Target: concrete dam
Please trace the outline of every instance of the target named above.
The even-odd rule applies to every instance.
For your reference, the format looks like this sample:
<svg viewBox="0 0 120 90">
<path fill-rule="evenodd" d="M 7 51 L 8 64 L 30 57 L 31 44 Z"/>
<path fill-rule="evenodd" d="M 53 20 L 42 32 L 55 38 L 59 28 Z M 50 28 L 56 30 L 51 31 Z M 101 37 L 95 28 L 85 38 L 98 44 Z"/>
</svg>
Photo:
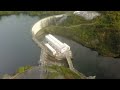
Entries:
<svg viewBox="0 0 120 90">
<path fill-rule="evenodd" d="M 32 33 L 34 42 L 38 45 L 41 49 L 40 61 L 39 62 L 40 66 L 50 65 L 54 65 L 54 64 L 59 66 L 63 66 L 67 67 L 71 70 L 77 73 L 78 73 L 77 70 L 74 69 L 73 64 L 71 59 L 72 57 L 72 53 L 70 49 L 69 45 L 68 45 L 65 43 L 63 43 L 56 38 L 52 35 L 50 34 L 46 35 L 42 29 L 51 25 L 57 25 L 63 22 L 67 17 L 67 15 L 65 14 L 61 14 L 63 15 L 58 15 L 52 16 L 42 19 L 35 24 L 32 29 Z M 39 32 L 39 37 L 36 37 L 36 36 Z"/>
<path fill-rule="evenodd" d="M 40 66 L 51 65 L 55 64 L 55 65 L 68 67 L 71 70 L 78 74 L 79 73 L 74 67 L 71 59 L 72 57 L 72 53 L 70 49 L 69 45 L 68 45 L 65 43 L 60 41 L 52 35 L 47 35 L 42 29 L 51 25 L 58 25 L 63 22 L 63 21 L 67 19 L 68 15 L 66 14 L 62 14 L 60 15 L 56 15 L 47 17 L 42 19 L 36 23 L 35 24 L 32 29 L 32 34 L 34 42 L 41 48 L 41 53 L 39 62 Z M 83 17 L 84 19 L 89 20 L 90 20 L 98 16 L 99 16 L 101 15 L 97 12 L 89 11 L 76 11 L 72 13 L 72 14 Z"/>
</svg>

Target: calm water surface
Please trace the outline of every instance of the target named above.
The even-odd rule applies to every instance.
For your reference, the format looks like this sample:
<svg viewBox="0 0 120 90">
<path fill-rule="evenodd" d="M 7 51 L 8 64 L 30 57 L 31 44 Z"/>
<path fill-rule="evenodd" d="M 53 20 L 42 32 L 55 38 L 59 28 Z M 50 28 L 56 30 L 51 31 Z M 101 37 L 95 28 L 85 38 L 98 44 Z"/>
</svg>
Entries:
<svg viewBox="0 0 120 90">
<path fill-rule="evenodd" d="M 20 14 L 22 15 L 17 15 L 5 16 L 1 17 L 0 22 L 0 73 L 12 73 L 16 71 L 20 66 L 31 65 L 36 65 L 38 60 L 39 60 L 40 49 L 38 48 L 32 40 L 31 29 L 34 24 L 35 23 L 40 19 L 39 17 L 35 17 L 24 15 Z"/>
</svg>

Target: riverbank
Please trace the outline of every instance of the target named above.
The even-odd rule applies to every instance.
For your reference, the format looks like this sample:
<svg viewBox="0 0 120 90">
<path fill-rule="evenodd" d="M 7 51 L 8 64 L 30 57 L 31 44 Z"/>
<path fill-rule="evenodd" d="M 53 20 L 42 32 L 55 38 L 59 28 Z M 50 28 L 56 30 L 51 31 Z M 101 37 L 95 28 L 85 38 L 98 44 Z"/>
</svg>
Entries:
<svg viewBox="0 0 120 90">
<path fill-rule="evenodd" d="M 96 77 L 91 76 L 93 77 L 89 76 L 91 77 L 87 77 L 83 74 L 79 72 L 79 74 L 77 74 L 69 69 L 70 68 L 67 68 L 63 66 L 52 65 L 48 66 L 47 65 L 42 68 L 41 66 L 25 66 L 21 67 L 17 70 L 15 74 L 9 75 L 11 74 L 3 74 L 0 78 L 3 79 L 93 79 Z"/>
<path fill-rule="evenodd" d="M 48 16 L 62 14 L 68 12 L 66 11 L 0 11 L 0 16 L 4 16 L 13 15 L 14 14 L 15 15 L 24 14 L 32 16 L 41 16 L 39 17 L 43 16 L 41 17 L 47 17 Z"/>
</svg>

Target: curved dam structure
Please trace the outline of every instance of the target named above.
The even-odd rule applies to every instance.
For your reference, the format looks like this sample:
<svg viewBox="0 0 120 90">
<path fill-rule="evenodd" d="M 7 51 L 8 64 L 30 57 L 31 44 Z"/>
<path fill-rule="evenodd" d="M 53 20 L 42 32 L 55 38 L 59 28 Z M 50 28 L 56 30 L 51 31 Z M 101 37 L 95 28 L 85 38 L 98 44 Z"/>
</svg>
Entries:
<svg viewBox="0 0 120 90">
<path fill-rule="evenodd" d="M 66 18 L 67 20 L 67 16 L 69 15 L 65 14 L 60 14 L 62 15 L 56 15 L 47 17 L 43 19 L 42 19 L 36 23 L 35 24 L 32 29 L 32 35 L 35 36 L 41 29 L 50 25 L 56 25 L 63 22 Z M 83 17 L 88 20 L 90 20 L 98 16 L 100 16 L 100 14 L 96 12 L 90 11 L 76 11 L 72 13 L 75 15 L 77 15 Z"/>
<path fill-rule="evenodd" d="M 65 14 L 60 15 L 50 16 L 49 17 L 42 19 L 35 24 L 32 29 L 32 35 L 35 36 L 41 29 L 50 25 L 55 25 L 60 23 L 66 19 L 67 17 L 67 15 Z"/>
<path fill-rule="evenodd" d="M 36 36 L 38 32 L 42 35 L 44 33 L 42 30 L 40 33 L 40 30 L 48 26 L 52 25 L 56 25 L 62 23 L 67 17 L 67 15 L 65 14 L 61 14 L 63 15 L 58 15 L 52 16 L 42 19 L 35 24 L 32 29 L 33 41 L 34 39 L 35 43 L 37 43 L 38 46 L 42 49 L 41 52 L 40 58 L 40 62 L 39 62 L 41 66 L 42 66 L 46 65 L 46 54 L 48 54 L 44 51 L 46 51 L 44 45 L 43 46 L 42 41 L 38 40 L 36 37 Z M 67 51 L 66 53 L 66 57 L 65 57 L 67 60 L 64 60 L 63 59 L 64 63 L 61 62 L 62 60 L 60 62 L 60 60 L 56 59 L 56 61 L 59 61 L 59 62 L 56 62 L 57 65 L 62 66 L 60 65 L 65 66 L 69 67 L 72 71 L 73 71 L 77 73 L 78 73 L 77 70 L 74 69 L 71 59 L 71 54 L 72 56 L 71 52 Z M 54 63 L 50 63 L 48 59 L 47 61 L 47 65 L 51 64 L 52 64 Z M 65 64 L 65 61 L 67 62 Z M 54 59 L 56 58 L 51 58 Z"/>
<path fill-rule="evenodd" d="M 46 35 L 44 31 L 42 29 L 51 25 L 58 25 L 64 21 L 65 20 L 66 20 L 68 15 L 66 14 L 62 14 L 60 15 L 56 15 L 47 17 L 43 19 L 42 19 L 36 23 L 35 24 L 32 29 L 32 33 L 33 39 L 41 49 L 41 53 L 39 63 L 40 66 L 42 71 L 41 70 L 41 73 L 43 72 L 44 75 L 44 69 L 41 68 L 44 68 L 45 65 L 50 65 L 48 64 L 53 65 L 54 65 L 54 64 L 59 66 L 63 66 L 67 67 L 74 72 L 79 75 L 79 72 L 74 68 L 71 58 L 72 58 L 72 54 L 71 50 L 65 52 L 67 53 L 64 53 L 65 59 L 61 60 L 59 60 L 54 57 L 49 56 L 47 51 L 44 45 L 45 43 L 43 45 L 43 38 L 45 38 L 45 34 Z M 88 79 L 92 79 L 96 77 L 94 76 L 90 76 L 92 77 L 88 77 Z M 43 78 L 42 75 L 43 74 L 41 74 L 40 78 Z M 76 12 L 72 13 L 75 14 L 75 13 Z M 46 44 L 46 45 L 50 46 L 47 44 Z M 38 36 L 36 35 L 39 34 Z M 55 62 L 50 62 L 53 61 Z M 50 58 L 47 58 L 48 57 Z"/>
</svg>

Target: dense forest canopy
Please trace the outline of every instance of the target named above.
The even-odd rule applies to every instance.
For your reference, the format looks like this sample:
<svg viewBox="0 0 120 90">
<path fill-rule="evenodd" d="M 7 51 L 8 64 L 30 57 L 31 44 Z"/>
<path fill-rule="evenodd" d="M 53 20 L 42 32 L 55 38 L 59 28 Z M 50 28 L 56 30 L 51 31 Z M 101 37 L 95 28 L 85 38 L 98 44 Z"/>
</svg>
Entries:
<svg viewBox="0 0 120 90">
<path fill-rule="evenodd" d="M 110 50 L 115 53 L 119 53 L 120 55 L 120 11 L 103 11 L 99 13 L 102 13 L 100 18 L 99 16 L 96 21 L 98 21 L 97 26 L 99 26 L 99 30 L 101 28 L 102 29 L 101 32 L 105 33 L 104 34 L 103 37 L 104 35 L 104 43 L 107 45 L 109 45 Z M 98 32 L 100 33 L 100 31 Z"/>
<path fill-rule="evenodd" d="M 117 30 L 120 30 L 120 11 L 101 11 L 101 13 L 100 11 L 101 15 L 98 19 L 99 24 L 98 22 L 98 24 L 102 25 L 100 24 L 105 25 L 103 26 L 110 28 L 108 27 L 112 28 L 111 27 Z"/>
</svg>

